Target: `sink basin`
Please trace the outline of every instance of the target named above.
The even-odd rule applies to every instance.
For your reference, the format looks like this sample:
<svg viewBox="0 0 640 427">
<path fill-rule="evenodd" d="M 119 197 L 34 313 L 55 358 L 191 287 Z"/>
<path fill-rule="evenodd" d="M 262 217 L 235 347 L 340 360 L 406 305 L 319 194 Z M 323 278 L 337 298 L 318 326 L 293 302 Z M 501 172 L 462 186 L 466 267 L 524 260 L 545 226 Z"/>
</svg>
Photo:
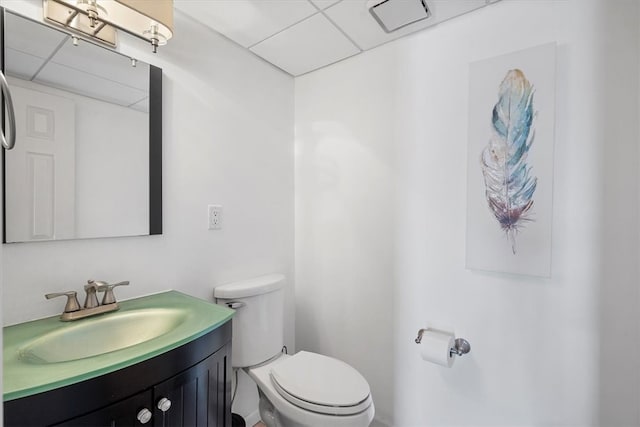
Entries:
<svg viewBox="0 0 640 427">
<path fill-rule="evenodd" d="M 224 306 L 211 303 L 176 291 L 172 290 L 119 302 L 119 310 L 71 322 L 61 322 L 58 315 L 3 327 L 2 383 L 4 402 L 67 386 L 126 368 L 161 355 L 188 343 L 214 330 L 232 319 L 234 311 Z"/>
<path fill-rule="evenodd" d="M 182 324 L 187 317 L 187 312 L 179 309 L 165 308 L 150 308 L 110 313 L 90 320 L 85 319 L 56 330 L 48 332 L 26 343 L 18 349 L 18 357 L 24 362 L 35 364 L 48 364 L 72 361 L 91 357 L 123 349 L 154 339 L 170 332 Z"/>
</svg>

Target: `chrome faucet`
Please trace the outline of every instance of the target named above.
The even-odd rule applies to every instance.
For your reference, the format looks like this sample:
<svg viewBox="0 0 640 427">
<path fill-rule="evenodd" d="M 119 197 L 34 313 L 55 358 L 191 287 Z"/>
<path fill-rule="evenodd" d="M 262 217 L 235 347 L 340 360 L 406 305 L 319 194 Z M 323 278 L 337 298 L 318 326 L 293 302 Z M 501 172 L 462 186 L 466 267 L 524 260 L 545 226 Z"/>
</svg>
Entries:
<svg viewBox="0 0 640 427">
<path fill-rule="evenodd" d="M 124 281 L 113 284 L 108 283 L 103 281 L 97 281 L 89 280 L 87 286 L 85 286 L 85 291 L 89 285 L 94 284 L 96 285 L 96 290 L 100 292 L 104 292 L 103 297 L 101 304 L 103 305 L 115 303 L 116 301 L 115 296 L 113 292 L 113 288 L 120 286 L 124 286 L 129 285 L 129 281 Z M 97 305 L 97 299 L 96 302 Z"/>
<path fill-rule="evenodd" d="M 84 287 L 86 294 L 84 306 L 81 308 L 77 299 L 77 295 L 76 291 L 71 291 L 56 293 L 51 293 L 44 295 L 48 299 L 63 296 L 67 296 L 67 302 L 60 318 L 63 321 L 70 321 L 108 312 L 118 310 L 118 305 L 113 292 L 113 288 L 117 286 L 129 285 L 129 281 L 125 281 L 112 284 L 102 281 L 89 280 Z M 98 302 L 96 292 L 104 292 L 103 298 L 101 303 Z"/>
<path fill-rule="evenodd" d="M 96 293 L 98 287 L 96 283 L 90 280 L 84 287 L 86 294 L 83 308 L 88 309 L 97 307 L 99 305 Z"/>
</svg>

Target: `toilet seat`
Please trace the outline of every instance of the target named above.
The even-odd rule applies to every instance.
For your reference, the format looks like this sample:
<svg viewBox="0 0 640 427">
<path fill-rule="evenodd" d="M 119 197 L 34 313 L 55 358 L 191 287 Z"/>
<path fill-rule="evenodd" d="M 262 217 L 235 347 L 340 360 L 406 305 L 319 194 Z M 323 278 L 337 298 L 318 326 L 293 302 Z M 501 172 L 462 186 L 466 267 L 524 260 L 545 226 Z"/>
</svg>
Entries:
<svg viewBox="0 0 640 427">
<path fill-rule="evenodd" d="M 370 390 L 367 382 L 359 372 L 346 363 L 330 357 L 310 352 L 302 351 L 274 365 L 270 370 L 270 376 L 273 386 L 281 396 L 294 405 L 303 409 L 327 415 L 351 415 L 365 411 L 371 404 Z"/>
</svg>

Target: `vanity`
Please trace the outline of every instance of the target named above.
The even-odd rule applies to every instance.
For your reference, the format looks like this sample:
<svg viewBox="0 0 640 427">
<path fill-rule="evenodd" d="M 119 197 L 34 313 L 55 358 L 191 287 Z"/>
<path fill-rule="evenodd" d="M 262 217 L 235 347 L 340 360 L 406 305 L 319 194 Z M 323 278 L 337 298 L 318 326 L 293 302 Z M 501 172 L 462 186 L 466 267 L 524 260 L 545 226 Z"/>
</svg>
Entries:
<svg viewBox="0 0 640 427">
<path fill-rule="evenodd" d="M 129 426 L 145 424 L 151 426 L 231 426 L 231 321 L 234 311 L 175 291 L 162 293 L 120 302 L 118 311 L 72 322 L 63 322 L 56 316 L 4 328 L 3 374 L 4 426 Z"/>
</svg>

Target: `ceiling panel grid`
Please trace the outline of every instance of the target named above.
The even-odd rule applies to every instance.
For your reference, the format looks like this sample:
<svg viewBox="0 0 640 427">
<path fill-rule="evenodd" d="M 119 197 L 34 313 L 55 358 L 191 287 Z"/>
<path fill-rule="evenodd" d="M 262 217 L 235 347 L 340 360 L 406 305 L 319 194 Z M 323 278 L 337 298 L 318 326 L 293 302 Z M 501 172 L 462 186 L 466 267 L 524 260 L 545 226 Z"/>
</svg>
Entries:
<svg viewBox="0 0 640 427">
<path fill-rule="evenodd" d="M 495 0 L 424 0 L 430 16 L 392 32 L 386 32 L 369 12 L 370 7 L 385 0 L 175 0 L 175 7 L 181 12 L 219 32 L 269 62 L 295 77 L 355 55 L 388 42 L 499 1 Z M 393 7 L 394 3 L 406 9 L 407 3 L 416 3 L 415 9 L 424 8 L 423 0 L 386 0 L 385 8 Z"/>
</svg>

